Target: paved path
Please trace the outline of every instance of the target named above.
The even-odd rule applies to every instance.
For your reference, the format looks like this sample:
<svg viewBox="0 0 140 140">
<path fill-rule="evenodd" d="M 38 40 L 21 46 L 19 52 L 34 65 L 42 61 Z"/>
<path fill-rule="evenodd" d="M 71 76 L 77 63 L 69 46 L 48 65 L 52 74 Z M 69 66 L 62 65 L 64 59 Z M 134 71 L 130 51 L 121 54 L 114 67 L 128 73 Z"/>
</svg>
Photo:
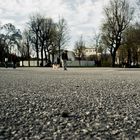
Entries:
<svg viewBox="0 0 140 140">
<path fill-rule="evenodd" d="M 39 139 L 48 140 L 62 140 L 60 139 L 69 140 L 104 140 L 108 139 L 113 140 L 129 139 L 131 140 L 140 138 L 140 69 L 105 68 L 68 68 L 68 71 L 63 71 L 61 68 L 57 70 L 53 70 L 50 68 L 19 68 L 15 69 L 9 68 L 8 69 L 0 68 L 0 140 L 10 139 L 11 140 L 41 140 Z"/>
</svg>

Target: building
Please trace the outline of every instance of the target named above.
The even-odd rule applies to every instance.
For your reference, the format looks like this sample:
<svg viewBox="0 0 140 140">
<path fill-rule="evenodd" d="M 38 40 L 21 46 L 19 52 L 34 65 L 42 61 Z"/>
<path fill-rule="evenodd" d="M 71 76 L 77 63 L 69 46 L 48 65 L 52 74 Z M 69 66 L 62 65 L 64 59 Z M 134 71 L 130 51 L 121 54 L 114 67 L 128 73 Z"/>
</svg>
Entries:
<svg viewBox="0 0 140 140">
<path fill-rule="evenodd" d="M 102 53 L 98 53 L 96 50 L 96 48 L 85 48 L 84 53 L 85 58 L 89 58 L 95 60 L 96 59 L 100 60 L 101 54 Z"/>
<path fill-rule="evenodd" d="M 86 56 L 96 55 L 96 49 L 94 48 L 85 48 L 84 53 L 85 57 Z"/>
</svg>

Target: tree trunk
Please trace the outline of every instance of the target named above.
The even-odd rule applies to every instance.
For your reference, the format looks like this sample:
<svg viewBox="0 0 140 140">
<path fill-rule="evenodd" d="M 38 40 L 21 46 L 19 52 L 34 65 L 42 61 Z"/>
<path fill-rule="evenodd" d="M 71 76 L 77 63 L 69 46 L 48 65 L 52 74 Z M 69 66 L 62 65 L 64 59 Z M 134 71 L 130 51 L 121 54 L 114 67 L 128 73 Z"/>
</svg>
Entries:
<svg viewBox="0 0 140 140">
<path fill-rule="evenodd" d="M 30 49 L 28 44 L 28 65 L 30 68 L 30 54 L 29 49 Z"/>
<path fill-rule="evenodd" d="M 38 50 L 36 51 L 37 55 L 37 65 L 39 68 L 39 51 Z"/>
<path fill-rule="evenodd" d="M 48 50 L 48 61 L 51 62 L 50 57 L 50 52 Z"/>
<path fill-rule="evenodd" d="M 28 65 L 30 68 L 30 58 L 28 58 Z"/>
<path fill-rule="evenodd" d="M 43 68 L 43 45 L 41 48 L 41 65 Z"/>
<path fill-rule="evenodd" d="M 112 60 L 112 67 L 115 67 L 115 61 L 116 55 L 116 51 L 115 51 L 111 54 Z"/>
<path fill-rule="evenodd" d="M 112 67 L 115 67 L 115 63 L 116 59 L 115 61 L 116 55 L 116 53 L 120 45 L 120 41 L 122 41 L 120 39 L 116 41 L 117 43 L 116 42 L 116 46 L 113 51 L 113 49 L 111 50 L 112 52 L 111 51 L 112 63 Z"/>
<path fill-rule="evenodd" d="M 38 38 L 37 36 L 35 47 L 36 45 L 36 49 L 37 61 L 37 67 L 39 67 L 39 51 L 38 42 Z"/>
<path fill-rule="evenodd" d="M 60 52 L 60 45 L 59 48 L 59 61 L 60 59 L 60 55 L 61 57 Z"/>
<path fill-rule="evenodd" d="M 47 53 L 45 49 L 44 48 L 45 60 L 46 64 L 48 60 L 47 59 Z"/>
<path fill-rule="evenodd" d="M 138 64 L 139 60 L 138 58 L 139 56 L 137 51 L 136 59 L 136 63 L 135 63 L 138 68 Z"/>
<path fill-rule="evenodd" d="M 37 68 L 39 65 L 39 53 L 38 44 L 36 44 L 36 53 L 37 57 L 36 55 L 37 59 Z"/>
<path fill-rule="evenodd" d="M 131 49 L 128 49 L 128 55 L 127 66 L 130 67 L 131 65 Z"/>
<path fill-rule="evenodd" d="M 54 62 L 54 53 L 52 53 L 52 65 Z"/>
</svg>

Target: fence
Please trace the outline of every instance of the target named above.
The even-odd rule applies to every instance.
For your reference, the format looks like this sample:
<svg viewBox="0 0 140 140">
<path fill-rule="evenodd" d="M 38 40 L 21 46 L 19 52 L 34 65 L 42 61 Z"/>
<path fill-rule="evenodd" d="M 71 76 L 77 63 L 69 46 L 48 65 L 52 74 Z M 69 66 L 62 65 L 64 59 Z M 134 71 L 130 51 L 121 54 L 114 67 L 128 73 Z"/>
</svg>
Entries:
<svg viewBox="0 0 140 140">
<path fill-rule="evenodd" d="M 69 67 L 75 67 L 79 66 L 86 67 L 90 67 L 95 66 L 95 62 L 93 61 L 87 61 L 86 60 L 82 61 L 78 62 L 80 61 L 68 61 L 67 64 Z"/>
<path fill-rule="evenodd" d="M 95 66 L 95 62 L 93 61 L 89 61 L 83 60 L 85 61 L 80 61 L 80 64 L 79 61 L 68 61 L 67 64 L 68 67 L 76 67 L 80 66 L 85 67 L 90 67 Z M 30 66 L 32 66 L 36 67 L 37 65 L 37 61 L 30 61 Z M 28 61 L 23 61 L 23 66 L 28 66 Z M 20 66 L 22 66 L 22 62 L 20 60 Z M 42 61 L 39 61 L 39 65 L 41 62 Z M 45 66 L 45 62 L 44 60 L 44 64 Z"/>
</svg>

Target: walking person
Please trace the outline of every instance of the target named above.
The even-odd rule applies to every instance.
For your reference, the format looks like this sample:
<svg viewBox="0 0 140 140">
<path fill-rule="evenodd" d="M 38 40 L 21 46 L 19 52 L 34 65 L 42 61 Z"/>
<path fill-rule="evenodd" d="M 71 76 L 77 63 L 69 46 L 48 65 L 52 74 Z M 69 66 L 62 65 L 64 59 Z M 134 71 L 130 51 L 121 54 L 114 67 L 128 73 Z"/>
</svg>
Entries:
<svg viewBox="0 0 140 140">
<path fill-rule="evenodd" d="M 13 68 L 17 68 L 16 67 L 17 58 L 15 54 L 12 55 Z"/>
<path fill-rule="evenodd" d="M 5 64 L 4 62 L 5 65 L 5 68 L 8 68 L 8 58 L 6 56 L 5 60 Z"/>
<path fill-rule="evenodd" d="M 66 49 L 62 54 L 62 61 L 64 70 L 67 70 L 67 62 L 68 58 L 67 51 Z"/>
</svg>

